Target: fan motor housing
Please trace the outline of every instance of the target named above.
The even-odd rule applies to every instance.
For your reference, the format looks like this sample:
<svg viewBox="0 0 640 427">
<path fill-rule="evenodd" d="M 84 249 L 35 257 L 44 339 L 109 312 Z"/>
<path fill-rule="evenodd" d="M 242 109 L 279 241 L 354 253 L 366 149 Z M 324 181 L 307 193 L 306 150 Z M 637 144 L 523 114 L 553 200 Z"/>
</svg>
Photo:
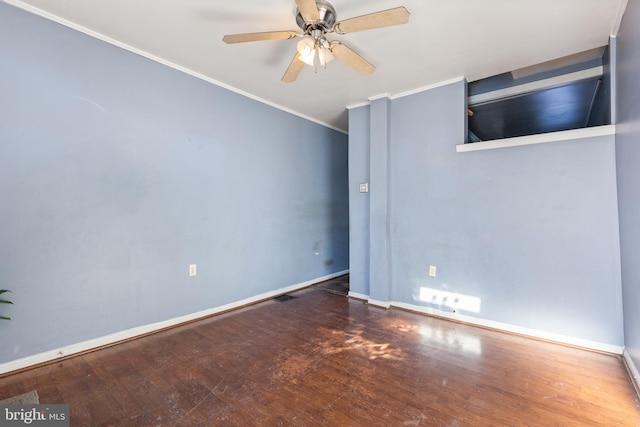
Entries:
<svg viewBox="0 0 640 427">
<path fill-rule="evenodd" d="M 299 27 L 305 34 L 309 34 L 313 30 L 321 29 L 324 32 L 332 30 L 337 18 L 335 9 L 329 2 L 322 0 L 316 0 L 316 5 L 318 9 L 320 19 L 317 21 L 305 21 L 298 9 L 296 15 L 296 22 Z"/>
</svg>

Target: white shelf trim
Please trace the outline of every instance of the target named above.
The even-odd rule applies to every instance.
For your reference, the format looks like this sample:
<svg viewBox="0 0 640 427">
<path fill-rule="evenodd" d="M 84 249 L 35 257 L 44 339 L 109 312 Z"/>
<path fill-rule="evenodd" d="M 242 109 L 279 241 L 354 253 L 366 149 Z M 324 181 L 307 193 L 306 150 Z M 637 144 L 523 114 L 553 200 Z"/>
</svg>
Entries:
<svg viewBox="0 0 640 427">
<path fill-rule="evenodd" d="M 593 127 L 576 129 L 564 131 L 510 138 L 472 143 L 460 144 L 456 145 L 456 152 L 466 152 L 520 146 L 551 142 L 568 141 L 593 137 L 615 135 L 615 125 L 606 125 Z"/>
</svg>

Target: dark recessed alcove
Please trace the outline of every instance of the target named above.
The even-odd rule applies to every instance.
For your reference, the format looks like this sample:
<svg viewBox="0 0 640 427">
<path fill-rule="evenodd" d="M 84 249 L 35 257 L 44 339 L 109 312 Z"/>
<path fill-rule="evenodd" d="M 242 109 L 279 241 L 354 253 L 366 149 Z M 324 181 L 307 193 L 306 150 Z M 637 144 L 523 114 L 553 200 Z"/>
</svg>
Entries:
<svg viewBox="0 0 640 427">
<path fill-rule="evenodd" d="M 611 92 L 609 47 L 604 47 L 524 69 L 468 83 L 468 142 L 478 142 L 611 124 Z"/>
</svg>

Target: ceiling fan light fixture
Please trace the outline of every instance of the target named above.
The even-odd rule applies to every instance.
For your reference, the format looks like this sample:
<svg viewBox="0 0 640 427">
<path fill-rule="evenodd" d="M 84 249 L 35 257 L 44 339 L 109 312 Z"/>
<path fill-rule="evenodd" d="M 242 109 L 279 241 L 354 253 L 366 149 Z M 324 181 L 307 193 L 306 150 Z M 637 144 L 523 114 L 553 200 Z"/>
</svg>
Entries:
<svg viewBox="0 0 640 427">
<path fill-rule="evenodd" d="M 361 56 L 340 42 L 327 40 L 326 35 L 330 33 L 336 33 L 342 35 L 355 32 L 408 23 L 410 15 L 406 8 L 402 6 L 354 17 L 337 23 L 336 12 L 332 5 L 326 0 L 294 0 L 297 6 L 296 21 L 302 33 L 294 31 L 273 31 L 254 33 L 230 34 L 223 37 L 224 43 L 238 43 L 286 39 L 291 39 L 295 37 L 303 37 L 297 44 L 297 50 L 281 80 L 286 83 L 295 81 L 305 64 L 312 66 L 317 73 L 319 66 L 323 68 L 335 57 L 344 62 L 363 76 L 373 73 L 375 67 Z"/>
<path fill-rule="evenodd" d="M 313 66 L 316 53 L 315 52 L 315 41 L 309 37 L 305 37 L 297 43 L 297 48 L 299 55 L 300 60 L 306 64 Z"/>
<path fill-rule="evenodd" d="M 319 49 L 319 59 L 320 63 L 323 68 L 326 68 L 326 64 L 332 61 L 334 58 L 329 48 L 323 47 Z"/>
</svg>

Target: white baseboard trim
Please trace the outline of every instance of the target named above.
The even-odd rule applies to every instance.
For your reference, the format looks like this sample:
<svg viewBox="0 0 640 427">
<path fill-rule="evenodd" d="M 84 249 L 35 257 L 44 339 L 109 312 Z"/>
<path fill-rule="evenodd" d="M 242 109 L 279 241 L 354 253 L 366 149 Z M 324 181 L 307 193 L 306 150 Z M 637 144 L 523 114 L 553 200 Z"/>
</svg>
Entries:
<svg viewBox="0 0 640 427">
<path fill-rule="evenodd" d="M 350 273 L 348 269 L 335 273 L 261 294 L 220 306 L 159 322 L 140 326 L 82 342 L 69 345 L 0 364 L 0 374 L 3 374 L 48 362 L 64 357 L 102 347 L 178 325 L 195 320 L 231 310 L 262 301 L 267 300 L 282 294 L 302 289 L 321 282 Z"/>
<path fill-rule="evenodd" d="M 638 370 L 638 368 L 633 361 L 626 347 L 623 352 L 623 357 L 626 367 L 629 372 L 632 382 L 639 397 L 640 395 L 640 373 Z"/>
<path fill-rule="evenodd" d="M 349 291 L 348 296 L 352 298 L 358 299 L 366 301 L 369 299 L 369 296 L 367 295 L 351 291 Z"/>
<path fill-rule="evenodd" d="M 554 342 L 567 345 L 619 355 L 623 354 L 624 347 L 577 338 L 519 326 L 455 313 L 447 312 L 428 307 L 393 301 L 386 302 L 373 300 L 366 295 L 358 294 L 357 298 L 367 300 L 369 304 L 386 308 L 395 307 L 416 312 L 457 321 L 488 328 Z M 352 296 L 350 291 L 349 296 Z"/>
<path fill-rule="evenodd" d="M 368 298 L 367 300 L 367 304 L 370 305 L 378 307 L 387 309 L 391 307 L 391 302 L 387 301 L 376 300 L 374 299 Z"/>
</svg>

